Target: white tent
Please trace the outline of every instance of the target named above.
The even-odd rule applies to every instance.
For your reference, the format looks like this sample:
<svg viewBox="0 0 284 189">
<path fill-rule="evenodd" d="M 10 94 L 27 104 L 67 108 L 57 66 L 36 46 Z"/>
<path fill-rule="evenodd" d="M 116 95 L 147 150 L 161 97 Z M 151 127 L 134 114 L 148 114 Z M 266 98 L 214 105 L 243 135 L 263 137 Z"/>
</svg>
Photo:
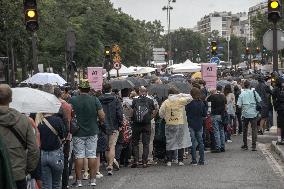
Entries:
<svg viewBox="0 0 284 189">
<path fill-rule="evenodd" d="M 200 65 L 195 63 L 190 63 L 192 64 L 184 64 L 181 66 L 174 69 L 173 70 L 174 73 L 188 73 L 197 72 L 201 71 L 201 67 Z"/>
<path fill-rule="evenodd" d="M 135 74 L 147 74 L 148 73 L 155 72 L 157 68 L 147 67 L 143 67 L 137 71 L 136 72 Z"/>
<path fill-rule="evenodd" d="M 119 76 L 126 76 L 131 75 L 135 73 L 135 71 L 133 71 L 125 66 L 126 65 L 121 64 L 121 69 L 118 70 Z M 116 69 L 112 69 L 111 71 L 110 69 L 110 76 L 113 77 L 117 76 L 117 71 Z M 105 75 L 104 73 L 104 77 L 107 77 L 108 73 L 106 73 Z"/>
<path fill-rule="evenodd" d="M 174 64 L 166 68 L 171 69 L 175 69 L 185 66 L 189 64 L 197 64 L 195 63 L 194 63 L 188 59 L 185 61 L 185 62 L 177 64 Z"/>
</svg>

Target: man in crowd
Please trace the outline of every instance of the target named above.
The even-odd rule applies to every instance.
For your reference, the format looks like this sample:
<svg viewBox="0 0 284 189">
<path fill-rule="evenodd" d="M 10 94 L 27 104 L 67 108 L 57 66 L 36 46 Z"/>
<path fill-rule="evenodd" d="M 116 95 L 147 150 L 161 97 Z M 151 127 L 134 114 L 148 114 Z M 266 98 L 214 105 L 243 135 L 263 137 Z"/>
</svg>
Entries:
<svg viewBox="0 0 284 189">
<path fill-rule="evenodd" d="M 260 112 L 261 116 L 260 125 L 259 131 L 261 135 L 263 135 L 267 122 L 269 115 L 269 103 L 270 99 L 269 98 L 272 93 L 269 86 L 267 85 L 266 84 L 264 78 L 261 76 L 259 76 L 258 81 L 259 82 L 255 90 L 259 95 L 261 97 L 262 107 L 262 111 Z"/>
<path fill-rule="evenodd" d="M 211 113 L 215 142 L 216 143 L 215 148 L 212 152 L 215 153 L 225 152 L 225 141 L 224 126 L 222 122 L 222 117 L 224 116 L 226 104 L 226 98 L 222 92 L 222 86 L 217 86 L 217 91 L 213 91 L 213 94 L 208 97 L 207 100 L 210 104 L 211 102 Z"/>
<path fill-rule="evenodd" d="M 277 145 L 283 145 L 284 143 L 284 137 L 283 133 L 284 129 L 284 79 L 280 78 L 279 78 L 278 82 L 273 91 L 273 97 L 272 95 L 273 100 L 273 104 L 275 109 L 276 110 L 278 115 L 277 118 L 277 133 L 278 137 L 277 141 Z"/>
<path fill-rule="evenodd" d="M 134 161 L 131 167 L 135 169 L 138 165 L 139 157 L 139 145 L 140 135 L 142 134 L 143 153 L 142 158 L 143 167 L 146 168 L 147 166 L 148 157 L 149 153 L 149 148 L 151 132 L 151 121 L 157 112 L 156 113 L 155 108 L 154 101 L 147 97 L 147 89 L 144 87 L 140 87 L 139 92 L 140 96 L 138 98 L 134 98 L 132 105 L 133 113 L 133 123 L 134 121 L 133 130 L 133 140 L 132 138 L 133 145 Z"/>
<path fill-rule="evenodd" d="M 75 162 L 76 182 L 75 184 L 79 187 L 82 187 L 82 176 L 81 172 L 83 167 L 84 162 L 84 158 L 88 159 L 89 168 L 90 172 L 90 185 L 95 187 L 96 183 L 96 152 L 98 136 L 99 130 L 98 121 L 103 122 L 105 116 L 101 104 L 98 99 L 94 96 L 90 96 L 88 93 L 90 92 L 90 86 L 88 80 L 82 80 L 79 87 L 80 91 L 80 95 L 73 97 L 70 102 L 74 111 L 76 115 L 77 121 L 80 128 L 74 135 L 73 139 L 74 147 Z"/>
<path fill-rule="evenodd" d="M 243 145 L 241 148 L 244 150 L 248 150 L 247 139 L 248 129 L 249 123 L 250 123 L 252 130 L 252 151 L 256 151 L 257 131 L 257 117 L 259 112 L 256 110 L 256 106 L 257 102 L 261 102 L 261 98 L 260 97 L 256 91 L 250 89 L 250 83 L 247 79 L 244 83 L 244 90 L 240 95 L 238 99 L 237 105 L 242 109 L 243 125 Z"/>
<path fill-rule="evenodd" d="M 104 126 L 105 127 L 108 140 L 108 148 L 106 152 L 106 156 L 108 165 L 107 167 L 108 175 L 113 175 L 113 166 L 115 160 L 116 169 L 117 167 L 119 170 L 119 165 L 115 158 L 115 148 L 122 125 L 123 119 L 123 112 L 122 105 L 118 98 L 110 93 L 113 91 L 110 83 L 104 83 L 102 91 L 103 91 L 103 95 L 99 97 L 99 99 L 102 105 L 104 111 L 106 115 L 105 117 Z"/>
<path fill-rule="evenodd" d="M 6 147 L 8 151 L 9 156 L 12 163 L 12 170 L 15 181 L 18 189 L 27 189 L 26 174 L 31 172 L 37 167 L 39 158 L 39 150 L 36 143 L 36 137 L 32 127 L 27 117 L 24 115 L 13 109 L 9 108 L 9 105 L 12 100 L 12 90 L 8 85 L 4 84 L 0 84 L 0 133 Z"/>
</svg>

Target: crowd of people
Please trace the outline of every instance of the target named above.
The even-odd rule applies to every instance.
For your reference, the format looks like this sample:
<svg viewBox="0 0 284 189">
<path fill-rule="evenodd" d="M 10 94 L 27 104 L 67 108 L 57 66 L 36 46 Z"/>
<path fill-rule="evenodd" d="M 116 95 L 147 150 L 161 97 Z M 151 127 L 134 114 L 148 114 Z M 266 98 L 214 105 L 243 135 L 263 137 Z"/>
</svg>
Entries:
<svg viewBox="0 0 284 189">
<path fill-rule="evenodd" d="M 9 107 L 12 100 L 12 89 L 7 85 L 1 83 L 0 88 L 0 188 L 27 189 L 27 180 L 34 188 L 51 189 L 67 188 L 71 184 L 75 187 L 83 187 L 83 180 L 89 180 L 89 185 L 96 186 L 96 179 L 102 178 L 104 173 L 111 176 L 122 167 L 143 168 L 159 163 L 169 167 L 175 162 L 178 166 L 185 166 L 184 158 L 189 158 L 194 166 L 202 166 L 206 164 L 205 150 L 209 150 L 213 153 L 225 153 L 227 143 L 233 142 L 233 135 L 243 134 L 243 144 L 239 146 L 244 150 L 249 150 L 247 139 L 249 125 L 252 129 L 252 141 L 251 150 L 256 151 L 257 135 L 268 131 L 272 125 L 273 107 L 277 113 L 278 140 L 276 144 L 283 145 L 284 133 L 284 80 L 280 77 L 271 83 L 271 78 L 259 76 L 257 86 L 252 89 L 250 80 L 243 80 L 237 79 L 224 86 L 218 84 L 216 89 L 207 89 L 206 82 L 201 79 L 186 80 L 191 89 L 189 94 L 180 93 L 177 87 L 173 85 L 169 87 L 167 99 L 160 98 L 157 94 L 150 94 L 146 86 L 133 89 L 112 90 L 111 84 L 107 82 L 103 84 L 102 91 L 98 92 L 91 90 L 88 80 L 81 80 L 78 90 L 71 91 L 47 84 L 40 89 L 54 95 L 61 101 L 61 108 L 57 114 L 35 112 L 29 115 L 25 115 Z M 163 82 L 156 76 L 150 83 L 160 84 Z M 73 175 L 73 166 L 75 170 L 75 183 L 70 183 L 70 179 Z"/>
</svg>

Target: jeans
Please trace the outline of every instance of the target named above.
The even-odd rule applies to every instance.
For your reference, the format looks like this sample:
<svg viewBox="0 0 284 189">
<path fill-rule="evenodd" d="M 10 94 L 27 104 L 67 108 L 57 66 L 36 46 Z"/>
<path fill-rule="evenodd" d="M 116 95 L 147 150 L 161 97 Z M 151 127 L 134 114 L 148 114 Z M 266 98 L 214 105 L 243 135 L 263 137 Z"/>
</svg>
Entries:
<svg viewBox="0 0 284 189">
<path fill-rule="evenodd" d="M 175 155 L 176 150 L 171 150 L 166 152 L 167 154 L 167 160 L 168 162 L 172 162 L 172 160 L 176 158 Z M 183 162 L 184 149 L 182 148 L 183 149 L 178 149 L 178 162 Z"/>
<path fill-rule="evenodd" d="M 42 179 L 42 189 L 60 189 L 61 187 L 61 177 L 63 172 L 64 164 L 64 155 L 62 149 L 57 149 L 59 150 L 49 151 L 43 151 L 42 149 L 41 153 Z"/>
<path fill-rule="evenodd" d="M 198 144 L 199 150 L 199 155 L 200 157 L 199 162 L 203 163 L 204 161 L 204 145 L 202 136 L 203 134 L 203 129 L 202 129 L 198 131 L 193 130 L 195 129 L 189 128 L 191 138 L 192 146 L 191 152 L 192 158 L 192 162 L 197 162 L 196 157 L 196 148 Z"/>
<path fill-rule="evenodd" d="M 249 123 L 250 123 L 252 130 L 252 148 L 256 148 L 257 132 L 257 118 L 244 118 L 243 123 L 244 123 L 243 128 L 243 140 L 244 146 L 248 147 L 247 146 L 247 142 L 248 128 Z"/>
<path fill-rule="evenodd" d="M 151 124 L 135 124 L 133 128 L 132 127 L 133 132 L 132 137 L 133 145 L 133 149 L 134 163 L 138 163 L 139 159 L 139 147 L 140 135 L 142 134 L 143 153 L 142 157 L 142 161 L 143 163 L 147 163 L 148 159 L 149 151 L 150 138 L 151 132 Z"/>
<path fill-rule="evenodd" d="M 236 115 L 238 122 L 238 133 L 241 134 L 243 130 L 243 124 L 241 116 L 241 113 L 237 113 Z"/>
<path fill-rule="evenodd" d="M 216 146 L 216 150 L 226 149 L 225 148 L 225 138 L 224 127 L 222 123 L 222 119 L 221 115 L 212 115 L 213 132 L 214 134 Z"/>
</svg>

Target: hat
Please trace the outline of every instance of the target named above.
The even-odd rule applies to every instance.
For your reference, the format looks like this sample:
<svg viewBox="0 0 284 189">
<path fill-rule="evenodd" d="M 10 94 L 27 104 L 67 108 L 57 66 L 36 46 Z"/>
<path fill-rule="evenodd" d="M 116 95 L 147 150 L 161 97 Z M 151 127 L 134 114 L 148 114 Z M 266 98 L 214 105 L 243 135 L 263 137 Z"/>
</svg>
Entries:
<svg viewBox="0 0 284 189">
<path fill-rule="evenodd" d="M 90 88 L 90 85 L 88 79 L 83 79 L 81 80 L 80 81 L 79 88 L 86 89 Z"/>
</svg>

